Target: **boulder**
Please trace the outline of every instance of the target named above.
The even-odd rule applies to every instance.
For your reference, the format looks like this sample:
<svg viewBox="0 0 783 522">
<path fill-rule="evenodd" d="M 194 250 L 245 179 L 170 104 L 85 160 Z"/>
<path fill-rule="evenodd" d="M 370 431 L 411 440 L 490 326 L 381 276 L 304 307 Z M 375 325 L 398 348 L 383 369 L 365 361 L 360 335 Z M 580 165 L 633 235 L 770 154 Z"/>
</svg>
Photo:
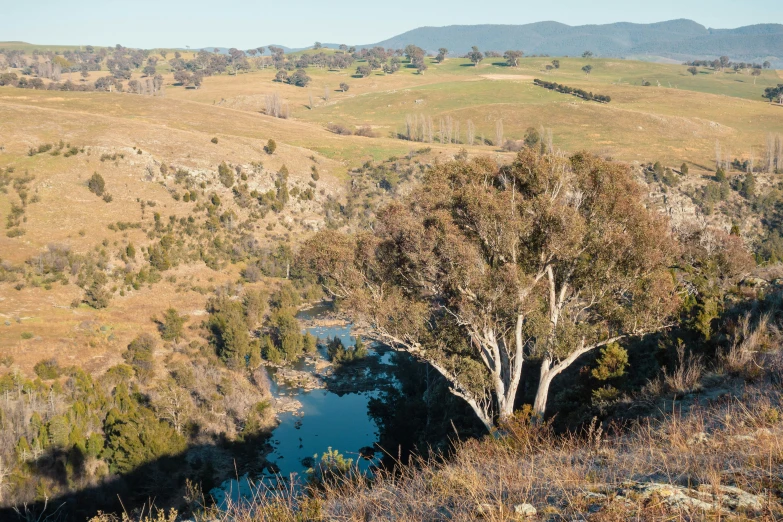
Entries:
<svg viewBox="0 0 783 522">
<path fill-rule="evenodd" d="M 513 505 L 513 510 L 515 515 L 520 518 L 524 518 L 533 517 L 537 514 L 536 508 L 532 505 L 528 503 L 524 503 L 520 504 Z"/>
</svg>

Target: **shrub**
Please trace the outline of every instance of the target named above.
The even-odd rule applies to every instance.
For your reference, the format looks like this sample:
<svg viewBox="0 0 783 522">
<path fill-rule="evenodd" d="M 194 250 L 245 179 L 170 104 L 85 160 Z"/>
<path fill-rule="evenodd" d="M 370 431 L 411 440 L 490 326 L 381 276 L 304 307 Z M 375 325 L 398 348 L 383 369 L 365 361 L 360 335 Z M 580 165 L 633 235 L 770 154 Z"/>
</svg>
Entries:
<svg viewBox="0 0 783 522">
<path fill-rule="evenodd" d="M 150 334 L 144 333 L 136 337 L 128 346 L 127 351 L 123 354 L 123 358 L 132 366 L 136 374 L 140 380 L 145 380 L 151 376 L 154 371 L 153 358 L 156 347 L 156 340 Z"/>
<path fill-rule="evenodd" d="M 372 128 L 366 125 L 361 127 L 360 127 L 356 130 L 355 135 L 359 136 L 368 137 L 376 137 L 377 135 L 372 129 Z"/>
<path fill-rule="evenodd" d="M 21 334 L 21 338 L 27 340 L 32 339 L 34 335 L 33 334 L 32 332 L 24 332 Z"/>
<path fill-rule="evenodd" d="M 159 328 L 162 340 L 171 341 L 177 341 L 182 337 L 183 333 L 184 324 L 187 319 L 187 316 L 180 316 L 176 309 L 170 307 L 165 311 L 163 318 L 159 323 Z"/>
<path fill-rule="evenodd" d="M 342 124 L 334 123 L 329 123 L 327 126 L 327 130 L 336 134 L 341 135 L 352 135 L 353 133 L 350 128 Z"/>
<path fill-rule="evenodd" d="M 56 359 L 50 359 L 46 360 L 43 360 L 37 363 L 34 367 L 34 371 L 38 377 L 39 377 L 43 380 L 49 380 L 58 378 L 61 371 Z"/>
<path fill-rule="evenodd" d="M 218 167 L 219 181 L 227 188 L 231 188 L 234 184 L 235 180 L 233 171 L 227 166 L 225 162 L 222 162 Z"/>
<path fill-rule="evenodd" d="M 689 171 L 689 168 L 687 164 L 685 163 L 684 162 L 681 166 L 680 170 L 683 175 L 687 175 Z"/>
<path fill-rule="evenodd" d="M 265 145 L 265 150 L 269 155 L 274 154 L 275 151 L 277 146 L 275 141 L 273 139 L 269 139 L 266 146 Z"/>
<path fill-rule="evenodd" d="M 105 189 L 105 182 L 102 176 L 96 172 L 95 172 L 88 181 L 87 185 L 89 190 L 98 196 L 103 196 Z"/>
<path fill-rule="evenodd" d="M 349 89 L 349 85 L 346 83 L 344 82 L 339 84 L 339 86 L 342 91 L 343 92 L 347 92 Z"/>
<path fill-rule="evenodd" d="M 218 143 L 218 139 L 217 137 L 213 137 L 211 140 L 211 143 L 216 144 Z"/>
</svg>

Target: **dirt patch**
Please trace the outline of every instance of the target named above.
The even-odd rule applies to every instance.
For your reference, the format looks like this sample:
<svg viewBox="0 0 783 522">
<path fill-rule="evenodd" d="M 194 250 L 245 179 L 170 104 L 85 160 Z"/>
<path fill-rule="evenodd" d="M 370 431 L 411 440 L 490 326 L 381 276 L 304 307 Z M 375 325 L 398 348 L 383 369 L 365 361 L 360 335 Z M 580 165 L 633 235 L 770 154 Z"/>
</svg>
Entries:
<svg viewBox="0 0 783 522">
<path fill-rule="evenodd" d="M 487 75 L 481 75 L 481 77 L 486 79 L 493 80 L 522 81 L 525 80 L 533 80 L 534 76 L 527 75 L 513 74 L 485 74 Z"/>
</svg>

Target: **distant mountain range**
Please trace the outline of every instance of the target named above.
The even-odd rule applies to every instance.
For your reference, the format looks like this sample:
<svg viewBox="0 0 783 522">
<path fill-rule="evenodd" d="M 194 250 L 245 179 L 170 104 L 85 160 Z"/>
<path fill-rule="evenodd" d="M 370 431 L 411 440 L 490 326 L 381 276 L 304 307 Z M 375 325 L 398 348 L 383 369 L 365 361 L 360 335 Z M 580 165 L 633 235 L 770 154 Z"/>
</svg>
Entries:
<svg viewBox="0 0 783 522">
<path fill-rule="evenodd" d="M 399 48 L 412 43 L 428 51 L 436 51 L 440 47 L 448 48 L 452 53 L 465 54 L 473 44 L 484 50 L 495 50 L 501 52 L 511 49 L 521 49 L 527 54 L 549 54 L 555 56 L 578 56 L 588 49 L 598 56 L 613 57 L 660 57 L 680 61 L 715 58 L 725 54 L 735 61 L 777 62 L 783 64 L 783 24 L 761 24 L 731 29 L 709 29 L 693 21 L 682 19 L 650 24 L 617 23 L 601 25 L 570 26 L 556 22 L 541 22 L 522 25 L 473 25 L 438 27 L 421 27 L 375 44 L 384 47 Z"/>
<path fill-rule="evenodd" d="M 522 25 L 459 25 L 440 27 L 420 27 L 374 44 L 356 45 L 360 48 L 367 47 L 403 48 L 412 43 L 430 52 L 436 52 L 441 47 L 448 48 L 451 55 L 463 55 L 475 44 L 481 51 L 492 50 L 501 52 L 511 49 L 521 49 L 527 54 L 548 54 L 554 56 L 578 56 L 588 49 L 600 57 L 630 57 L 646 59 L 668 59 L 680 62 L 695 59 L 713 59 L 725 54 L 734 61 L 761 62 L 768 60 L 779 68 L 783 68 L 783 24 L 760 24 L 731 29 L 710 29 L 690 20 L 680 19 L 650 24 L 618 23 L 599 25 L 571 26 L 556 22 L 540 22 Z M 336 48 L 337 44 L 325 44 L 324 47 Z M 286 52 L 299 50 L 286 48 Z"/>
</svg>

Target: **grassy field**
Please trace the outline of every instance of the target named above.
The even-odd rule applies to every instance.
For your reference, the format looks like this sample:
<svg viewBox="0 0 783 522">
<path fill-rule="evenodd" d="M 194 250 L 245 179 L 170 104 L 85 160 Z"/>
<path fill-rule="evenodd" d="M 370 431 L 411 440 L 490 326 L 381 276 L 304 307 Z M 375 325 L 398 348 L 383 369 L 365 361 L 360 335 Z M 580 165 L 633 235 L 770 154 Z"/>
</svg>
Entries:
<svg viewBox="0 0 783 522">
<path fill-rule="evenodd" d="M 163 97 L 147 97 L 124 93 L 40 91 L 0 87 L 0 168 L 13 167 L 15 178 L 26 172 L 35 176 L 28 191 L 40 201 L 26 205 L 22 237 L 0 236 L 0 256 L 4 262 L 21 265 L 54 243 L 81 253 L 103 248 L 113 254 L 131 242 L 140 248 L 150 243 L 142 229 L 113 232 L 107 226 L 118 221 L 139 222 L 151 227 L 152 209 L 142 217 L 139 201 L 153 201 L 163 220 L 190 215 L 193 206 L 171 198 L 172 184 L 152 175 L 161 163 L 195 172 L 208 183 L 205 192 L 216 192 L 226 202 L 232 201 L 232 192 L 215 181 L 217 166 L 224 161 L 253 173 L 253 164 L 263 166 L 247 183 L 261 193 L 273 188 L 275 174 L 284 164 L 290 172 L 292 186 L 306 190 L 314 166 L 320 174 L 315 200 L 257 221 L 253 235 L 263 244 L 271 245 L 283 238 L 294 243 L 307 231 L 300 223 L 323 223 L 323 202 L 331 196 L 342 200 L 349 189 L 350 170 L 370 160 L 379 161 L 430 146 L 427 162 L 453 157 L 465 144 L 421 144 L 398 139 L 410 114 L 432 117 L 436 136 L 440 120 L 449 117 L 461 123 L 460 139 L 464 142 L 468 119 L 476 126 L 476 135 L 494 141 L 497 121 L 502 120 L 505 138 L 521 139 L 528 127 L 551 129 L 556 147 L 569 151 L 584 149 L 627 162 L 661 162 L 673 167 L 689 161 L 695 174 L 709 175 L 716 141 L 733 157 L 758 156 L 769 132 L 783 134 L 783 107 L 768 105 L 760 97 L 765 87 L 781 82 L 779 71 L 766 71 L 755 81 L 748 75 L 731 73 L 690 75 L 683 66 L 625 60 L 560 58 L 561 68 L 547 73 L 548 58 L 525 58 L 513 69 L 492 58 L 473 68 L 465 59 L 452 58 L 441 64 L 431 63 L 423 75 L 406 66 L 393 75 L 375 73 L 366 78 L 354 78 L 354 68 L 342 71 L 308 68 L 312 83 L 304 89 L 273 81 L 275 69 L 206 78 L 199 90 L 176 86 L 165 65 L 159 67 L 168 84 Z M 193 288 L 211 288 L 237 279 L 241 265 L 215 271 L 198 262 L 166 272 L 166 281 L 115 296 L 107 310 L 68 306 L 83 293 L 76 285 L 24 286 L 20 291 L 5 283 L 0 288 L 0 356 L 13 355 L 24 372 L 42 358 L 56 356 L 98 371 L 113 363 L 134 333 L 154 328 L 150 317 L 171 305 L 196 318 L 207 297 Z M 536 77 L 611 96 L 610 104 L 589 102 L 532 85 Z M 27 155 L 28 148 L 61 141 L 85 150 L 75 156 Z M 279 94 L 292 109 L 289 120 L 263 115 L 266 95 Z M 86 190 L 86 179 L 99 171 L 114 199 L 109 205 Z M 378 137 L 342 136 L 326 130 L 329 123 L 372 127 Z M 5 223 L 13 204 L 20 204 L 16 192 L 0 193 L 0 222 Z M 467 152 L 504 159 L 512 156 L 495 145 L 473 145 Z M 124 153 L 120 161 L 100 161 L 101 154 Z M 279 145 L 274 155 L 263 150 L 270 137 Z M 587 62 L 595 67 L 589 77 L 580 70 Z M 348 93 L 338 90 L 341 82 L 349 83 Z M 243 219 L 248 211 L 231 207 Z M 93 72 L 90 82 L 104 74 Z"/>
<path fill-rule="evenodd" d="M 295 119 L 326 125 L 333 122 L 356 126 L 371 125 L 382 136 L 391 136 L 403 131 L 407 114 L 418 114 L 432 117 L 437 131 L 438 122 L 447 115 L 461 122 L 463 138 L 468 118 L 474 123 L 478 134 L 494 140 L 497 119 L 502 119 L 506 138 L 521 139 L 528 127 L 552 128 L 555 144 L 570 151 L 583 148 L 627 161 L 661 161 L 677 164 L 687 161 L 697 166 L 708 166 L 712 159 L 716 140 L 738 157 L 749 156 L 752 147 L 761 148 L 768 133 L 782 133 L 781 108 L 767 104 L 761 97 L 763 90 L 779 81 L 777 71 L 764 71 L 753 86 L 752 76 L 731 72 L 714 74 L 704 71 L 693 77 L 683 66 L 620 60 L 561 59 L 561 68 L 548 72 L 543 69 L 550 59 L 526 58 L 515 69 L 500 64 L 499 60 L 485 60 L 476 68 L 463 59 L 449 59 L 443 64 L 432 64 L 422 76 L 405 67 L 393 75 L 374 74 L 366 78 L 353 78 L 353 71 L 307 70 L 313 81 L 306 89 L 273 82 L 274 70 L 208 79 L 200 90 L 170 89 L 167 96 L 251 112 L 263 111 L 265 95 L 276 92 L 289 101 Z M 600 104 L 545 90 L 532 84 L 534 76 L 613 97 L 611 104 Z M 594 68 L 589 78 L 580 68 L 589 62 Z M 337 90 L 342 81 L 351 86 L 347 94 Z M 643 88 L 642 81 L 653 84 Z"/>
</svg>

